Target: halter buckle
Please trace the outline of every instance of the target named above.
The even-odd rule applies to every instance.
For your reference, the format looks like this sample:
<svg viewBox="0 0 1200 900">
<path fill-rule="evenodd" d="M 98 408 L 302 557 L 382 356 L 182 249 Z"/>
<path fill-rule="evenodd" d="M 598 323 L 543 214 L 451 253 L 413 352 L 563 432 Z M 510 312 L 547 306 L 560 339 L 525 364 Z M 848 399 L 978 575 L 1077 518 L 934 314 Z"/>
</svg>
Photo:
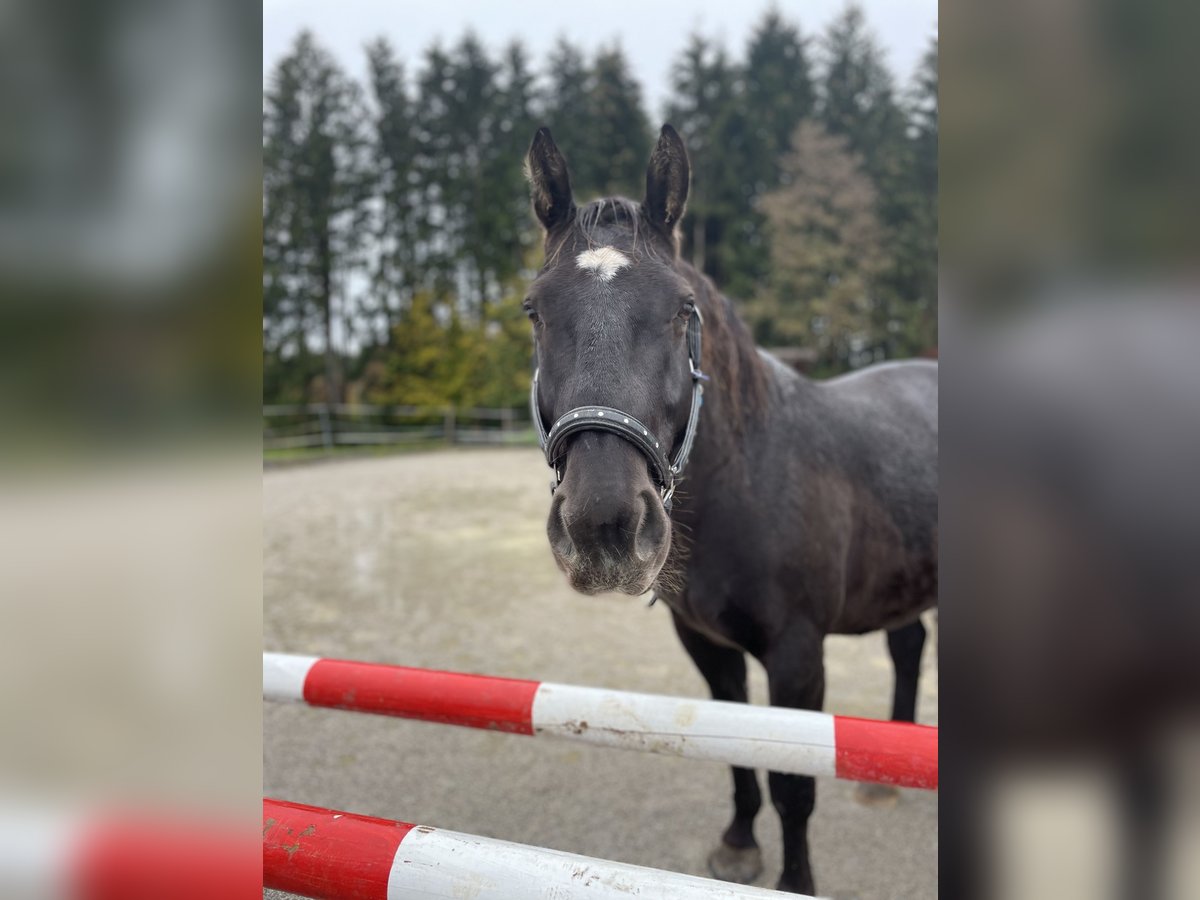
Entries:
<svg viewBox="0 0 1200 900">
<path fill-rule="evenodd" d="M 671 481 L 662 496 L 662 501 L 665 509 L 669 511 L 671 507 L 671 502 L 676 486 L 674 479 L 673 477 Z"/>
</svg>

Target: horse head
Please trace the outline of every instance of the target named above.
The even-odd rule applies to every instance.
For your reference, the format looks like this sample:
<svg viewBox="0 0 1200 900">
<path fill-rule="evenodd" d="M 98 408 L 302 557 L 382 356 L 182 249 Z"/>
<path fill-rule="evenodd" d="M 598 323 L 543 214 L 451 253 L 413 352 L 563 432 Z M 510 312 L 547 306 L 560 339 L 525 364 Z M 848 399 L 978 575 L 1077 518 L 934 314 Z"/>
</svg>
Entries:
<svg viewBox="0 0 1200 900">
<path fill-rule="evenodd" d="M 545 233 L 545 265 L 532 283 L 524 307 L 533 324 L 537 366 L 531 399 L 532 413 L 556 478 L 547 531 L 554 557 L 574 588 L 588 595 L 613 590 L 636 595 L 649 589 L 666 563 L 671 543 L 670 502 L 694 436 L 700 404 L 700 317 L 691 285 L 680 270 L 677 226 L 685 211 L 690 168 L 683 141 L 670 125 L 664 126 L 648 165 L 643 202 L 610 197 L 576 208 L 566 161 L 545 127 L 535 134 L 527 159 L 533 210 Z"/>
</svg>

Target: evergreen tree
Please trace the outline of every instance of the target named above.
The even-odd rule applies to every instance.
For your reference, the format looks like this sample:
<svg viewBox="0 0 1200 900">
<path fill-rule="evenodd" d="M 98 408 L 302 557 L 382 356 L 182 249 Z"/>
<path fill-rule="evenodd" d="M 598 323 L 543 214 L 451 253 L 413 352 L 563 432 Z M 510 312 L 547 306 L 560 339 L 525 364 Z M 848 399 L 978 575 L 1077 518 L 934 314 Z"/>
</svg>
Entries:
<svg viewBox="0 0 1200 900">
<path fill-rule="evenodd" d="M 933 201 L 935 209 L 938 185 L 938 42 L 934 36 L 915 74 L 914 84 L 911 93 L 909 118 L 912 124 L 914 135 L 915 158 L 914 173 L 917 187 L 927 200 Z"/>
<path fill-rule="evenodd" d="M 893 315 L 887 326 L 889 356 L 911 355 L 929 352 L 937 344 L 938 180 L 938 79 L 937 42 L 934 38 L 919 65 L 907 101 L 910 130 L 908 165 L 903 174 L 901 201 L 907 214 L 895 227 L 894 263 L 890 280 L 901 302 L 894 305 Z"/>
<path fill-rule="evenodd" d="M 426 405 L 478 403 L 483 395 L 501 390 L 510 379 L 495 380 L 491 361 L 511 331 L 512 306 L 520 315 L 520 299 L 511 303 L 514 281 L 523 271 L 533 232 L 521 162 L 534 125 L 535 80 L 522 45 L 510 43 L 499 62 L 491 60 L 478 40 L 469 33 L 448 52 L 433 46 L 418 79 L 415 123 L 408 143 L 410 204 L 419 211 L 412 231 L 411 256 L 426 277 L 411 282 L 409 310 L 391 325 L 391 352 L 372 363 L 370 392 L 375 398 L 396 403 L 419 402 Z M 528 356 L 528 335 L 519 343 L 522 356 Z"/>
<path fill-rule="evenodd" d="M 850 4 L 830 25 L 824 38 L 825 68 L 819 107 L 819 119 L 829 134 L 846 138 L 850 151 L 862 157 L 866 171 L 881 191 L 897 177 L 899 156 L 905 143 L 905 123 L 903 114 L 896 100 L 893 80 L 884 60 L 883 52 L 869 32 L 861 6 Z"/>
<path fill-rule="evenodd" d="M 877 340 L 874 315 L 878 277 L 886 262 L 883 251 L 883 232 L 876 213 L 877 200 L 873 186 L 863 170 L 862 159 L 850 151 L 845 138 L 830 136 L 816 122 L 804 121 L 794 134 L 792 150 L 783 160 L 783 186 L 765 196 L 762 203 L 772 230 L 772 265 L 769 281 L 749 310 L 757 339 L 769 345 L 792 344 L 814 347 L 818 351 L 820 370 L 827 374 L 872 361 Z"/>
<path fill-rule="evenodd" d="M 740 191 L 731 197 L 731 221 L 721 252 L 730 293 L 747 298 L 755 293 L 769 271 L 770 253 L 765 217 L 758 204 L 762 196 L 780 185 L 782 159 L 790 147 L 791 136 L 802 120 L 814 113 L 815 91 L 806 45 L 797 27 L 785 21 L 776 9 L 769 10 L 753 32 L 747 46 L 740 81 L 741 90 L 733 111 L 745 124 L 745 134 L 740 141 L 745 150 L 736 162 Z M 721 141 L 722 146 L 737 146 L 730 141 Z"/>
<path fill-rule="evenodd" d="M 878 353 L 888 358 L 911 355 L 929 348 L 933 342 L 933 297 L 936 291 L 936 219 L 931 217 L 927 196 L 916 173 L 918 145 L 909 134 L 907 115 L 896 96 L 893 80 L 878 44 L 870 33 L 861 8 L 852 4 L 831 23 L 824 40 L 826 67 L 819 112 L 827 131 L 845 138 L 851 151 L 862 157 L 864 169 L 876 188 L 879 219 L 884 228 L 885 263 L 878 276 L 872 327 Z"/>
<path fill-rule="evenodd" d="M 746 152 L 747 124 L 741 109 L 737 73 L 724 51 L 698 34 L 693 34 L 672 72 L 673 95 L 668 107 L 668 118 L 685 137 L 691 162 L 692 181 L 687 214 L 683 223 L 684 251 L 695 266 L 728 288 L 726 253 L 732 241 L 730 222 L 744 210 L 742 177 L 746 170 Z"/>
<path fill-rule="evenodd" d="M 413 108 L 405 86 L 404 70 L 388 40 L 381 38 L 367 47 L 369 74 L 376 109 L 375 122 L 375 146 L 377 162 L 379 214 L 376 234 L 378 259 L 373 277 L 373 291 L 385 334 L 389 336 L 410 303 L 419 280 L 416 255 L 418 197 L 414 190 L 414 161 L 416 142 L 413 130 Z"/>
<path fill-rule="evenodd" d="M 468 32 L 448 55 L 435 46 L 428 54 L 418 84 L 420 114 L 416 164 L 419 195 L 426 209 L 426 224 L 418 232 L 426 244 L 433 293 L 441 302 L 452 303 L 466 325 L 477 326 L 489 305 L 500 297 L 505 282 L 519 269 L 529 230 L 527 196 L 520 165 L 533 128 L 534 81 L 523 47 L 510 44 L 501 63 L 490 60 L 478 39 Z"/>
<path fill-rule="evenodd" d="M 419 206 L 419 216 L 416 226 L 422 275 L 421 284 L 431 295 L 430 304 L 445 302 L 455 294 L 455 278 L 461 242 L 461 214 L 458 181 L 461 170 L 458 154 L 460 136 L 455 125 L 456 110 L 454 66 L 445 49 L 436 43 L 427 50 L 417 81 L 416 102 L 416 143 L 413 160 L 414 184 Z"/>
<path fill-rule="evenodd" d="M 531 135 L 537 127 L 534 112 L 536 97 L 535 77 L 530 67 L 526 50 L 519 42 L 513 42 L 505 50 L 500 71 L 500 84 L 495 96 L 496 104 L 492 134 L 487 140 L 488 152 L 484 169 L 485 206 L 481 213 L 484 218 L 480 230 L 488 247 L 487 264 L 490 280 L 487 297 L 490 302 L 498 302 L 508 283 L 522 270 L 527 250 L 535 244 L 535 229 L 529 213 L 528 188 L 523 175 L 522 165 Z"/>
<path fill-rule="evenodd" d="M 301 32 L 289 54 L 278 63 L 264 96 L 264 352 L 281 357 L 301 353 L 315 323 L 319 323 L 325 366 L 325 400 L 338 400 L 341 395 L 341 365 L 332 334 L 337 313 L 335 294 L 345 288 L 345 276 L 359 263 L 370 189 L 369 143 L 363 129 L 366 117 L 358 87 L 315 42 L 310 32 Z"/>
<path fill-rule="evenodd" d="M 568 160 L 574 191 L 578 200 L 588 200 L 600 195 L 603 181 L 603 166 L 598 149 L 593 142 L 594 129 L 591 117 L 591 74 L 583 51 L 562 36 L 551 51 L 546 69 L 547 84 L 540 124 L 549 126 Z"/>
<path fill-rule="evenodd" d="M 651 148 L 651 131 L 647 116 L 643 108 L 640 87 L 629 71 L 628 63 L 618 45 L 598 52 L 592 66 L 585 117 L 591 130 L 588 141 L 594 166 L 595 189 L 600 196 L 623 195 L 640 200 L 644 192 L 646 164 Z"/>
<path fill-rule="evenodd" d="M 783 156 L 788 152 L 792 136 L 801 120 L 813 114 L 816 98 L 812 72 L 805 42 L 798 28 L 784 20 L 777 9 L 770 9 L 755 29 L 747 46 L 744 70 L 744 107 L 754 130 L 751 178 L 755 197 L 778 185 Z"/>
<path fill-rule="evenodd" d="M 457 235 L 459 262 L 456 282 L 459 314 L 474 322 L 480 315 L 487 297 L 490 270 L 494 262 L 496 234 L 491 225 L 491 208 L 493 200 L 487 178 L 495 147 L 498 98 L 498 66 L 490 59 L 476 36 L 469 31 L 455 48 L 452 57 L 454 64 L 451 125 L 455 138 L 451 152 L 455 169 L 447 186 L 453 212 L 450 222 Z"/>
<path fill-rule="evenodd" d="M 754 294 L 769 265 L 769 247 L 765 232 L 765 218 L 757 206 L 758 198 L 779 184 L 781 158 L 798 123 L 813 111 L 814 89 L 807 53 L 798 29 L 788 23 L 773 9 L 766 14 L 747 43 L 744 65 L 732 63 L 723 49 L 697 34 L 690 38 L 672 72 L 673 93 L 667 116 L 685 134 L 693 161 L 693 185 L 688 217 L 684 224 L 685 252 L 694 264 L 716 280 L 735 297 Z"/>
</svg>

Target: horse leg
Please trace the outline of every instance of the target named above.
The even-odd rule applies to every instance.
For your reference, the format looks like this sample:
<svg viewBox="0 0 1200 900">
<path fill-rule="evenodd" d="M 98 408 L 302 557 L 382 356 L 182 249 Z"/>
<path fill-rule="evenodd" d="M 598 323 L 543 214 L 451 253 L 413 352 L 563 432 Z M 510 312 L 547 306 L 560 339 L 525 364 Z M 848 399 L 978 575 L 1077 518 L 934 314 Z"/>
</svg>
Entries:
<svg viewBox="0 0 1200 900">
<path fill-rule="evenodd" d="M 1167 823 L 1171 812 L 1172 779 L 1160 761 L 1144 748 L 1134 748 L 1117 761 L 1117 788 L 1118 808 L 1121 818 L 1123 845 L 1117 896 L 1122 900 L 1160 900 L 1167 895 L 1166 856 Z"/>
<path fill-rule="evenodd" d="M 713 875 L 722 880 L 749 884 L 762 873 L 761 853 L 753 834 L 753 821 L 761 806 L 761 794 L 755 770 L 733 767 L 734 801 L 734 816 L 719 845 L 708 856 L 708 866 Z M 715 644 L 682 622 L 678 616 L 673 616 L 675 627 L 682 643 L 708 684 L 713 698 L 724 701 L 747 702 L 745 654 L 737 650 Z"/>
<path fill-rule="evenodd" d="M 926 629 L 918 618 L 912 623 L 887 631 L 887 642 L 895 673 L 892 721 L 914 722 L 915 718 L 921 657 L 926 638 Z M 855 800 L 866 805 L 891 806 L 899 800 L 899 791 L 895 786 L 861 783 L 855 788 Z"/>
<path fill-rule="evenodd" d="M 814 628 L 806 625 L 779 640 L 763 658 L 769 681 L 771 705 L 820 711 L 823 703 L 824 687 L 823 646 L 822 635 Z M 772 802 L 781 819 L 783 843 L 783 870 L 777 886 L 778 890 L 813 895 L 815 890 L 809 854 L 807 828 L 809 819 L 815 807 L 816 793 L 815 778 L 770 771 L 768 779 Z"/>
<path fill-rule="evenodd" d="M 887 632 L 888 646 L 895 670 L 895 682 L 892 720 L 915 723 L 920 664 L 926 637 L 926 630 L 921 620 L 917 618 L 914 622 Z"/>
</svg>

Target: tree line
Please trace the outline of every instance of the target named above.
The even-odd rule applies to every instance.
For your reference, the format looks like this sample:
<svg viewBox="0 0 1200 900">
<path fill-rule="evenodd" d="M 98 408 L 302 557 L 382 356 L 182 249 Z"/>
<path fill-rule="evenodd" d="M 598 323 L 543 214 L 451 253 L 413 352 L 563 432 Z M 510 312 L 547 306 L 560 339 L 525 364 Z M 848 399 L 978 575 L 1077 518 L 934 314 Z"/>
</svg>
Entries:
<svg viewBox="0 0 1200 900">
<path fill-rule="evenodd" d="M 562 38 L 539 67 L 518 40 L 493 57 L 470 31 L 450 47 L 433 44 L 414 67 L 401 60 L 385 37 L 368 44 L 366 84 L 352 79 L 307 31 L 271 71 L 263 96 L 263 322 L 264 396 L 274 402 L 363 401 L 382 404 L 508 406 L 521 404 L 528 386 L 530 338 L 520 307 L 524 287 L 540 263 L 540 241 L 531 217 L 521 163 L 535 127 L 548 124 L 568 158 L 578 200 L 618 193 L 640 199 L 654 130 L 640 88 L 618 44 L 590 54 Z M 667 117 L 687 139 L 694 171 L 689 211 L 682 224 L 685 255 L 734 299 L 761 344 L 809 348 L 817 375 L 837 372 L 879 359 L 928 353 L 936 346 L 937 44 L 933 39 L 911 84 L 899 88 L 859 7 L 850 5 L 817 37 L 772 9 L 758 22 L 739 58 L 703 35 L 693 35 L 673 66 Z"/>
</svg>

